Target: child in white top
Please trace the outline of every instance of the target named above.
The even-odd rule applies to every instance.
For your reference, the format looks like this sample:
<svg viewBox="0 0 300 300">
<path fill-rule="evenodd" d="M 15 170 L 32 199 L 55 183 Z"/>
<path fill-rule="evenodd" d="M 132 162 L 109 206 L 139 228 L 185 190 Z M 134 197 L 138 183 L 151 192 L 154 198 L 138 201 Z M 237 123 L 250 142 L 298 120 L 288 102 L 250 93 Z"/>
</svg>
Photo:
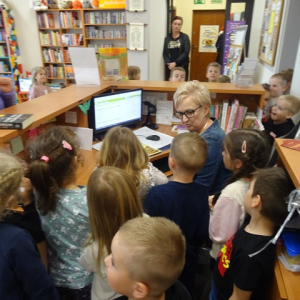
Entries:
<svg viewBox="0 0 300 300">
<path fill-rule="evenodd" d="M 42 96 L 46 94 L 51 93 L 51 90 L 49 86 L 45 85 L 47 81 L 46 72 L 45 68 L 41 67 L 37 67 L 33 69 L 32 74 L 32 84 L 30 88 L 29 95 L 29 100 Z"/>
<path fill-rule="evenodd" d="M 111 253 L 111 243 L 114 236 L 120 228 L 126 221 L 143 215 L 142 205 L 135 186 L 134 182 L 126 172 L 118 168 L 106 166 L 97 169 L 93 172 L 88 182 L 87 193 L 91 232 L 79 261 L 82 266 L 87 270 L 94 273 L 94 278 L 92 288 L 92 300 L 110 300 L 121 296 L 113 291 L 111 287 L 107 284 L 106 277 L 106 269 L 104 259 L 107 255 Z"/>
<path fill-rule="evenodd" d="M 148 193 L 151 187 L 154 186 L 167 183 L 168 181 L 167 177 L 150 162 L 147 154 L 143 148 L 140 142 L 133 132 L 129 128 L 116 126 L 109 130 L 105 137 L 97 158 L 97 163 L 98 167 L 107 166 L 112 166 L 120 168 L 126 171 L 134 181 L 142 201 L 146 199 Z"/>
<path fill-rule="evenodd" d="M 239 129 L 229 133 L 225 138 L 223 144 L 224 144 L 223 159 L 225 167 L 230 170 L 233 170 L 234 174 L 225 188 L 220 193 L 218 200 L 216 196 L 210 202 L 210 206 L 212 210 L 210 219 L 209 230 L 210 237 L 213 242 L 211 256 L 215 259 L 224 243 L 228 241 L 232 235 L 234 235 L 244 222 L 245 216 L 244 204 L 243 203 L 245 195 L 250 186 L 250 181 L 252 177 L 252 173 L 259 168 L 264 168 L 268 162 L 270 154 L 270 147 L 267 140 L 262 133 L 256 130 L 248 129 Z"/>
<path fill-rule="evenodd" d="M 76 172 L 78 165 L 82 160 L 82 156 L 79 151 L 79 142 L 76 140 L 73 132 L 62 127 L 54 126 L 37 137 L 29 146 L 29 151 L 31 162 L 28 174 L 36 193 L 37 197 L 36 205 L 40 216 L 42 226 L 46 239 L 48 252 L 49 272 L 62 299 L 81 299 L 85 297 L 89 299 L 91 291 L 91 284 L 93 279 L 93 275 L 82 268 L 78 261 L 81 251 L 83 245 L 90 232 L 86 194 L 86 187 L 76 185 Z"/>
</svg>

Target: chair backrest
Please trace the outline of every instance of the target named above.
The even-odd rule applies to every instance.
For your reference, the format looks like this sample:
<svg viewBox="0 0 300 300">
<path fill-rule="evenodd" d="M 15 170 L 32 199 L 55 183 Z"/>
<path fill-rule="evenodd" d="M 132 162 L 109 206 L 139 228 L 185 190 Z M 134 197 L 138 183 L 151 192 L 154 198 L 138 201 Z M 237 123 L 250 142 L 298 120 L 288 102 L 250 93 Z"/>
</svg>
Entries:
<svg viewBox="0 0 300 300">
<path fill-rule="evenodd" d="M 278 138 L 287 139 L 294 139 L 300 127 L 300 121 L 298 121 L 298 122 L 295 126 L 290 132 L 283 136 L 278 137 Z M 272 148 L 268 165 L 271 167 L 277 164 L 278 156 L 278 154 L 276 150 L 274 145 L 273 144 Z"/>
</svg>

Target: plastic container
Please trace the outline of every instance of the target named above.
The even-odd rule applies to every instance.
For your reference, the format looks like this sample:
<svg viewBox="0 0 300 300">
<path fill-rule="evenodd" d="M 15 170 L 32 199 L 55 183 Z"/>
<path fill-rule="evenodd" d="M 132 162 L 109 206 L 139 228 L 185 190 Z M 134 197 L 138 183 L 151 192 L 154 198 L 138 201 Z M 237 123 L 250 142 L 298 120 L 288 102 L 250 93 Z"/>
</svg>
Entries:
<svg viewBox="0 0 300 300">
<path fill-rule="evenodd" d="M 291 233 L 286 233 L 283 235 L 283 239 L 286 250 L 287 255 L 295 261 L 297 261 L 297 265 L 299 263 L 300 257 L 300 235 L 299 233 L 289 232 Z"/>
</svg>

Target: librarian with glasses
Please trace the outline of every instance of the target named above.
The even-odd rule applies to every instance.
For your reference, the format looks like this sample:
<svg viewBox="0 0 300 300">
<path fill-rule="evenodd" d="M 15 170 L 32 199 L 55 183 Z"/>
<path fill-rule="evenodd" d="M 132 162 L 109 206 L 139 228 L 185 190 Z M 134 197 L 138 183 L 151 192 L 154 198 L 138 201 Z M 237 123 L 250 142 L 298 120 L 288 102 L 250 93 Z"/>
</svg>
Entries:
<svg viewBox="0 0 300 300">
<path fill-rule="evenodd" d="M 214 118 L 210 117 L 210 110 L 211 102 L 210 93 L 206 86 L 198 81 L 190 81 L 178 87 L 174 97 L 175 109 L 176 111 L 174 115 L 182 121 L 182 123 L 189 131 L 198 133 L 206 141 L 208 148 L 208 153 L 207 160 L 203 168 L 195 176 L 194 181 L 208 187 L 210 195 L 216 194 L 223 189 L 232 173 L 224 167 L 222 152 L 223 151 L 222 144 L 225 134 L 218 124 L 218 120 Z"/>
</svg>

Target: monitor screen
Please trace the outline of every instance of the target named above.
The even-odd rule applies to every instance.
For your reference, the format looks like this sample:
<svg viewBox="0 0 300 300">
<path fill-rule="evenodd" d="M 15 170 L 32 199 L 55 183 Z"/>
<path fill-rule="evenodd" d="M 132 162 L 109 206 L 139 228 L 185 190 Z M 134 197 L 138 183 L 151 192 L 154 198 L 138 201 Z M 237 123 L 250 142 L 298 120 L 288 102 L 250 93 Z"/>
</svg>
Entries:
<svg viewBox="0 0 300 300">
<path fill-rule="evenodd" d="M 108 94 L 103 94 L 95 96 L 91 99 L 91 104 L 88 117 L 89 123 L 89 128 L 92 128 L 94 131 L 94 137 L 95 137 L 104 133 L 112 127 L 119 125 L 120 126 L 128 126 L 136 123 L 142 120 L 142 89 L 138 89 L 136 90 L 128 90 L 120 92 Z"/>
</svg>

